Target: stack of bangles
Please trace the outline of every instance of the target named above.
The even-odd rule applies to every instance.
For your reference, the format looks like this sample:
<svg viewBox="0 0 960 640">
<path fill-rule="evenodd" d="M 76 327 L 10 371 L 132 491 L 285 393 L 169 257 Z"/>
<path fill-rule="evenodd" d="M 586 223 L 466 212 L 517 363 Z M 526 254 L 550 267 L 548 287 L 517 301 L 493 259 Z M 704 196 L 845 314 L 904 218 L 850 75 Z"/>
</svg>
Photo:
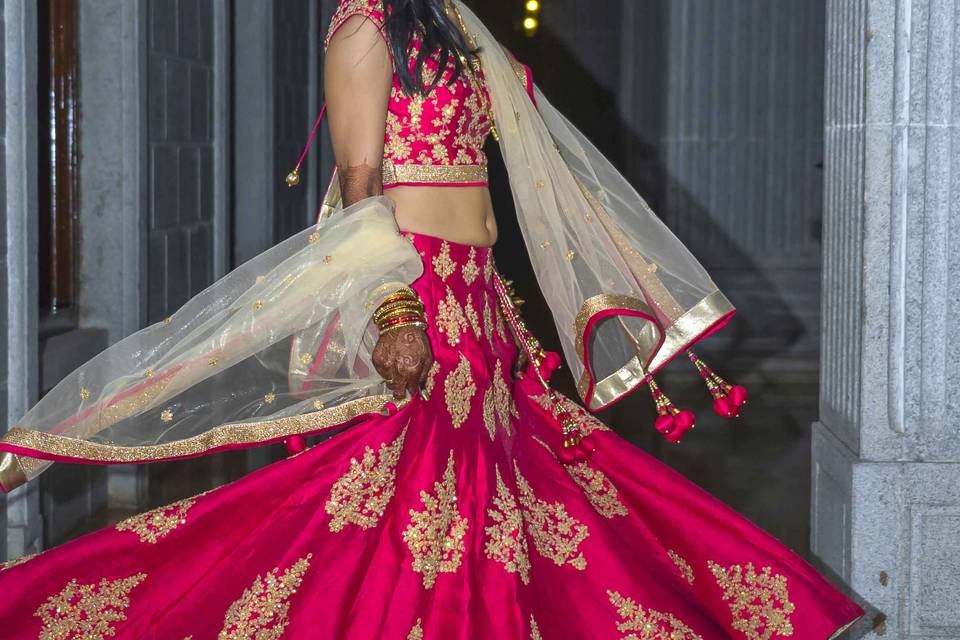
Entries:
<svg viewBox="0 0 960 640">
<path fill-rule="evenodd" d="M 426 330 L 427 326 L 424 313 L 424 306 L 416 292 L 406 286 L 391 295 L 374 312 L 373 319 L 381 335 L 397 328 L 413 326 Z"/>
</svg>

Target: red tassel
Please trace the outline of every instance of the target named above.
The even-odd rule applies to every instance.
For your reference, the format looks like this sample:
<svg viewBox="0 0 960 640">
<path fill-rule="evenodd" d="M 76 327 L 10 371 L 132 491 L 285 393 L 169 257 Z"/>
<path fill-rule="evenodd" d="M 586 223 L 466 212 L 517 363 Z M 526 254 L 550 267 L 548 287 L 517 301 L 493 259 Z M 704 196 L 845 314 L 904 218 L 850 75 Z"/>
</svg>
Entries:
<svg viewBox="0 0 960 640">
<path fill-rule="evenodd" d="M 745 387 L 738 385 L 731 385 L 717 374 L 702 360 L 691 351 L 687 351 L 688 357 L 697 369 L 714 401 L 713 406 L 714 412 L 722 417 L 733 418 L 740 416 L 741 407 L 747 403 L 748 393 Z"/>
<path fill-rule="evenodd" d="M 569 412 L 563 412 L 558 417 L 561 424 L 563 440 L 561 449 L 557 455 L 562 464 L 567 465 L 583 462 L 589 459 L 596 450 L 596 444 L 594 438 L 589 434 L 582 434 L 579 421 Z"/>
<path fill-rule="evenodd" d="M 292 435 L 285 442 L 286 451 L 290 457 L 307 449 L 307 443 L 304 437 L 300 435 Z"/>
<path fill-rule="evenodd" d="M 668 441 L 674 443 L 679 443 L 688 431 L 695 427 L 695 416 L 691 411 L 678 409 L 668 397 L 664 394 L 651 376 L 647 381 L 656 404 L 658 416 L 654 424 L 655 429 Z"/>
</svg>

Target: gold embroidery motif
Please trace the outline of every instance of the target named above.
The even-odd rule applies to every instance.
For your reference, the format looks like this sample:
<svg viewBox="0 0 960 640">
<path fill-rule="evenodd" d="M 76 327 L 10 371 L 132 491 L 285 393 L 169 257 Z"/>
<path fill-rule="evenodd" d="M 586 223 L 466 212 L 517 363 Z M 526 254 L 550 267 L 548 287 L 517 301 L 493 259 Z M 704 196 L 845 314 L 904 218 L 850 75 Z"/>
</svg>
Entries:
<svg viewBox="0 0 960 640">
<path fill-rule="evenodd" d="M 447 466 L 442 479 L 434 484 L 434 495 L 422 490 L 419 495 L 424 506 L 422 511 L 410 510 L 411 521 L 403 533 L 403 538 L 413 557 L 412 569 L 422 575 L 424 589 L 433 588 L 440 573 L 455 573 L 459 567 L 465 547 L 464 540 L 469 520 L 459 514 L 453 450 L 449 454 Z"/>
<path fill-rule="evenodd" d="M 488 299 L 485 299 L 483 307 L 483 314 L 484 332 L 489 343 L 492 348 L 495 348 L 494 337 L 493 318 L 490 304 Z"/>
<path fill-rule="evenodd" d="M 33 614 L 41 619 L 43 627 L 39 635 L 39 640 L 102 640 L 116 635 L 114 624 L 126 620 L 126 610 L 130 605 L 129 593 L 147 578 L 144 572 L 129 577 L 113 580 L 101 579 L 99 583 L 82 585 L 74 578 L 57 595 L 49 597 Z"/>
<path fill-rule="evenodd" d="M 440 369 L 440 364 L 436 361 L 434 361 L 428 373 L 427 378 L 423 386 L 423 390 L 428 398 L 432 395 L 435 385 L 436 377 Z"/>
<path fill-rule="evenodd" d="M 501 361 L 497 360 L 492 380 L 490 386 L 485 394 L 483 402 L 483 421 L 492 441 L 495 437 L 497 424 L 509 435 L 513 433 L 511 418 L 519 417 L 510 389 L 504 379 Z"/>
<path fill-rule="evenodd" d="M 609 427 L 590 414 L 582 407 L 562 394 L 554 391 L 549 391 L 535 397 L 535 401 L 546 411 L 550 412 L 555 420 L 559 420 L 561 414 L 566 413 L 575 421 L 581 433 L 585 435 L 598 431 L 612 431 Z"/>
<path fill-rule="evenodd" d="M 735 630 L 741 631 L 749 640 L 768 640 L 774 636 L 792 636 L 794 629 L 789 618 L 796 608 L 789 598 L 786 576 L 773 573 L 772 567 L 763 567 L 758 573 L 752 563 L 748 563 L 744 566 L 734 565 L 725 568 L 709 560 L 708 565 L 722 591 L 723 600 L 728 601 L 733 619 L 732 626 Z"/>
<path fill-rule="evenodd" d="M 276 567 L 266 574 L 257 576 L 253 582 L 229 608 L 226 613 L 223 628 L 218 636 L 218 640 L 277 640 L 282 637 L 285 629 L 289 624 L 288 614 L 290 606 L 290 598 L 296 593 L 309 566 L 313 554 L 307 554 L 285 570 L 282 575 L 278 575 L 280 568 Z"/>
<path fill-rule="evenodd" d="M 186 515 L 195 503 L 195 499 L 189 498 L 126 519 L 120 522 L 115 526 L 116 530 L 124 532 L 128 531 L 136 534 L 143 543 L 155 544 L 161 539 L 165 537 L 181 525 L 186 523 Z"/>
<path fill-rule="evenodd" d="M 466 332 L 468 325 L 466 317 L 452 290 L 448 286 L 446 299 L 439 302 L 436 320 L 437 330 L 446 336 L 447 341 L 450 346 L 456 346 L 459 342 L 461 335 Z"/>
<path fill-rule="evenodd" d="M 530 626 L 531 630 L 530 635 L 530 640 L 542 640 L 541 631 L 540 633 L 539 627 L 533 615 L 530 615 Z"/>
<path fill-rule="evenodd" d="M 479 339 L 482 336 L 479 317 L 473 305 L 472 294 L 468 294 L 465 306 L 465 315 L 468 322 L 473 331 L 475 336 Z"/>
<path fill-rule="evenodd" d="M 174 418 L 173 411 L 168 408 L 162 411 L 160 415 L 161 422 L 167 423 L 172 422 Z"/>
<path fill-rule="evenodd" d="M 510 336 L 506 329 L 504 321 L 504 315 L 499 305 L 494 309 L 494 313 L 497 333 L 502 341 L 506 342 L 510 342 Z"/>
<path fill-rule="evenodd" d="M 531 486 L 522 475 L 515 461 L 514 466 L 519 492 L 519 502 L 524 508 L 524 516 L 527 526 L 527 531 L 538 553 L 560 565 L 569 564 L 579 570 L 585 570 L 587 562 L 579 546 L 589 535 L 588 527 L 568 514 L 564 505 L 560 502 L 550 503 L 537 498 Z"/>
<path fill-rule="evenodd" d="M 603 472 L 590 466 L 587 462 L 581 462 L 576 464 L 563 466 L 576 484 L 580 486 L 588 500 L 599 514 L 609 519 L 619 516 L 627 516 L 628 512 L 624 504 L 619 500 L 617 488 L 606 476 Z"/>
<path fill-rule="evenodd" d="M 480 269 L 476 262 L 476 249 L 471 246 L 468 256 L 468 260 L 462 268 L 462 276 L 465 283 L 469 286 L 480 276 Z"/>
<path fill-rule="evenodd" d="M 383 443 L 376 454 L 371 447 L 366 446 L 361 461 L 351 457 L 349 470 L 333 484 L 329 498 L 325 506 L 326 513 L 332 516 L 329 526 L 330 532 L 340 532 L 349 524 L 354 524 L 365 530 L 372 528 L 378 524 L 395 492 L 396 467 L 400 458 L 406 433 L 406 427 L 392 443 Z"/>
<path fill-rule="evenodd" d="M 672 550 L 668 550 L 668 556 L 676 566 L 680 574 L 689 584 L 693 585 L 695 578 L 692 568 L 686 560 L 676 552 Z"/>
<path fill-rule="evenodd" d="M 622 632 L 638 632 L 626 636 L 621 640 L 703 640 L 693 630 L 671 614 L 658 612 L 650 609 L 646 610 L 636 602 L 613 591 L 608 591 L 609 600 L 616 608 L 621 621 L 617 625 L 617 629 Z"/>
<path fill-rule="evenodd" d="M 496 467 L 497 494 L 493 499 L 493 507 L 488 508 L 487 514 L 494 524 L 485 528 L 486 539 L 485 552 L 487 557 L 502 564 L 508 573 L 517 573 L 524 585 L 529 584 L 529 574 L 530 568 L 528 542 L 523 530 L 523 515 L 514 496 L 503 480 L 499 468 Z"/>
<path fill-rule="evenodd" d="M 494 260 L 492 251 L 488 251 L 486 261 L 483 268 L 483 275 L 485 282 L 490 283 L 492 279 L 495 269 Z"/>
<path fill-rule="evenodd" d="M 440 253 L 432 258 L 432 263 L 435 274 L 444 282 L 457 270 L 457 264 L 451 259 L 450 252 L 450 247 L 447 241 L 442 241 L 441 246 Z"/>
<path fill-rule="evenodd" d="M 1 563 L 0 564 L 0 572 L 7 570 L 25 563 L 40 555 L 39 553 L 32 553 L 34 554 L 29 554 Z"/>
<path fill-rule="evenodd" d="M 454 428 L 459 428 L 466 422 L 471 409 L 472 399 L 477 390 L 472 374 L 470 363 L 464 355 L 460 353 L 460 361 L 456 369 L 448 374 L 444 383 L 446 405 Z"/>
<path fill-rule="evenodd" d="M 407 640 L 424 640 L 424 636 L 422 628 L 422 619 L 418 619 L 414 627 L 412 628 L 407 637 Z"/>
</svg>

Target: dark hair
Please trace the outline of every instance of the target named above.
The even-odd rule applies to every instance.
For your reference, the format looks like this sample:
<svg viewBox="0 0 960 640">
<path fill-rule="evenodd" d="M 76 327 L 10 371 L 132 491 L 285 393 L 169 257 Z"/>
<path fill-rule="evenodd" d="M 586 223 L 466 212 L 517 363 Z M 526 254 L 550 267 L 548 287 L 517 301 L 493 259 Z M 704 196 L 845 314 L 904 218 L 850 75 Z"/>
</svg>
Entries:
<svg viewBox="0 0 960 640">
<path fill-rule="evenodd" d="M 462 59 L 470 59 L 476 52 L 471 50 L 459 28 L 447 15 L 443 0 L 382 0 L 385 17 L 385 30 L 392 53 L 396 72 L 402 89 L 408 95 L 426 95 L 437 86 L 445 74 L 439 72 L 429 85 L 424 80 L 424 69 L 427 60 L 434 56 L 443 71 L 453 62 L 453 72 L 447 83 L 452 84 L 464 71 Z M 420 35 L 421 46 L 411 70 L 411 56 L 410 45 L 415 35 Z"/>
</svg>

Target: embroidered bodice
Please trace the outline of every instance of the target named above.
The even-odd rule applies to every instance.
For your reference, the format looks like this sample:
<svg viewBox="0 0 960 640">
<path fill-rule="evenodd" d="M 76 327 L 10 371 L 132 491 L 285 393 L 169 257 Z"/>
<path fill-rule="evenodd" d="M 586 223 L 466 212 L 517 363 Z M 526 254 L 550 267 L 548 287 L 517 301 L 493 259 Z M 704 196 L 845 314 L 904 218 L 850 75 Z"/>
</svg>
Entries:
<svg viewBox="0 0 960 640">
<path fill-rule="evenodd" d="M 487 184 L 487 160 L 483 147 L 493 127 L 489 97 L 481 72 L 464 73 L 452 84 L 446 84 L 453 69 L 452 64 L 442 71 L 444 76 L 428 96 L 405 95 L 395 72 L 388 109 L 383 164 L 383 183 L 385 188 L 402 185 L 447 185 L 470 186 Z M 342 0 L 332 20 L 325 42 L 325 49 L 336 32 L 350 17 L 358 15 L 366 17 L 382 29 L 385 20 L 381 0 Z M 428 59 L 425 80 L 431 81 L 440 70 L 437 60 Z M 417 37 L 412 44 L 411 67 L 421 41 Z"/>
</svg>

